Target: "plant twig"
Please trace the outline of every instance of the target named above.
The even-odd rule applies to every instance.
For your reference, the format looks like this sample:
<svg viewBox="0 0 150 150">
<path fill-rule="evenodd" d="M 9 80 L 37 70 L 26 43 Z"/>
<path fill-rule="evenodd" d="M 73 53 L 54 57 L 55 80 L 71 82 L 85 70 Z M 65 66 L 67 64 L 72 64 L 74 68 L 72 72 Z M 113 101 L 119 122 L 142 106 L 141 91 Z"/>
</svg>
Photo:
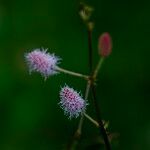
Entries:
<svg viewBox="0 0 150 150">
<path fill-rule="evenodd" d="M 84 113 L 85 113 L 84 111 L 81 115 L 81 116 L 78 126 L 77 132 L 81 135 L 82 131 L 82 127 L 84 119 Z M 85 100 L 89 99 L 88 98 L 89 93 L 91 84 L 92 83 L 88 81 L 87 84 L 85 94 Z"/>
<path fill-rule="evenodd" d="M 71 75 L 78 77 L 84 78 L 84 79 L 88 80 L 89 78 L 89 76 L 78 73 L 64 69 L 57 66 L 54 68 L 58 71 Z"/>
<path fill-rule="evenodd" d="M 107 150 L 111 150 L 111 148 L 107 134 L 102 121 L 100 107 L 99 108 L 98 103 L 96 97 L 96 90 L 94 85 L 91 85 L 92 94 L 93 96 L 93 100 L 95 107 L 96 112 L 99 125 L 100 132 L 102 135 L 104 140 L 105 146 Z"/>
<path fill-rule="evenodd" d="M 96 67 L 92 76 L 94 80 L 95 80 L 102 65 L 104 61 L 104 57 L 100 58 L 98 63 Z"/>
<path fill-rule="evenodd" d="M 92 28 L 88 28 L 88 44 L 89 56 L 89 60 L 88 58 L 89 62 L 89 72 L 91 75 L 93 63 L 92 54 L 92 50 L 93 52 L 92 47 L 92 30 L 93 32 Z M 91 82 L 90 78 L 87 79 L 89 79 L 87 83 L 85 95 L 85 100 L 87 100 L 89 93 L 89 91 L 91 86 Z M 84 115 L 82 114 L 80 119 L 77 131 L 81 134 L 82 130 L 81 132 L 82 128 L 82 127 L 84 119 Z"/>
<path fill-rule="evenodd" d="M 89 55 L 89 71 L 91 74 L 93 67 L 93 58 L 92 45 L 92 30 L 88 29 L 88 41 Z"/>
<path fill-rule="evenodd" d="M 84 112 L 84 116 L 90 121 L 97 127 L 99 127 L 99 123 L 87 114 L 85 113 Z"/>
</svg>

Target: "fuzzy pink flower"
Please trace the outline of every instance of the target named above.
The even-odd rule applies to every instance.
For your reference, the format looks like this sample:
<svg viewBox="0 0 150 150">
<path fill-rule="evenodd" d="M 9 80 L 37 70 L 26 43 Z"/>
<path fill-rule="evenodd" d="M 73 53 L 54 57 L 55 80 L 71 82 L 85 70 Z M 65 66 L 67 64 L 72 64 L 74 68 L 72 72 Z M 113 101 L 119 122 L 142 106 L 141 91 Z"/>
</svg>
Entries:
<svg viewBox="0 0 150 150">
<path fill-rule="evenodd" d="M 58 63 L 58 62 L 60 59 L 53 54 L 48 53 L 47 50 L 46 48 L 46 50 L 42 49 L 43 50 L 37 49 L 36 49 L 31 52 L 25 54 L 25 59 L 28 65 L 30 73 L 33 72 L 38 72 L 43 76 L 45 77 L 45 80 L 48 76 L 56 74 L 58 72 L 55 69 L 55 68 Z"/>
<path fill-rule="evenodd" d="M 100 36 L 98 45 L 99 53 L 101 56 L 105 57 L 109 56 L 112 50 L 112 42 L 110 34 L 106 32 L 107 33 L 104 33 Z"/>
<path fill-rule="evenodd" d="M 66 85 L 61 89 L 60 94 L 60 99 L 61 101 L 59 102 L 60 106 L 64 111 L 64 114 L 69 116 L 70 119 L 74 117 L 77 118 L 81 112 L 84 112 L 86 108 L 87 103 L 86 102 L 79 94 L 79 93 L 74 90 L 74 89 L 69 87 Z"/>
</svg>

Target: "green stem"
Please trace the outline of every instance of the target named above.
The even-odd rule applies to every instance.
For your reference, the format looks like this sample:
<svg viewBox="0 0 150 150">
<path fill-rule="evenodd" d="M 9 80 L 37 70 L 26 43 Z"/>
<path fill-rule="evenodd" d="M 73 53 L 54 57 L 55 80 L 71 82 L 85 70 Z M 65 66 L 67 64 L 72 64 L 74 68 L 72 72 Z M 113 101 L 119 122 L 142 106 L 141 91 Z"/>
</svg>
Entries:
<svg viewBox="0 0 150 150">
<path fill-rule="evenodd" d="M 84 78 L 84 79 L 88 80 L 89 78 L 89 76 L 78 73 L 64 69 L 57 66 L 55 68 L 57 71 L 65 73 L 71 75 L 78 77 Z"/>
<path fill-rule="evenodd" d="M 89 71 L 91 74 L 93 67 L 93 59 L 92 46 L 92 30 L 88 29 L 88 40 L 89 54 Z"/>
<path fill-rule="evenodd" d="M 103 137 L 104 142 L 105 144 L 106 150 L 111 150 L 111 147 L 108 136 L 104 127 L 103 120 L 102 122 L 100 107 L 99 108 L 98 102 L 96 98 L 96 90 L 94 85 L 93 84 L 91 88 L 92 90 L 93 100 L 95 107 L 97 118 L 99 126 L 99 130 Z"/>
<path fill-rule="evenodd" d="M 88 115 L 89 114 L 84 113 L 84 116 L 90 121 L 97 127 L 99 127 L 99 123 L 93 119 L 93 118 Z"/>
<path fill-rule="evenodd" d="M 78 126 L 77 130 L 78 134 L 82 135 L 81 134 L 82 132 L 82 127 L 84 119 L 84 113 L 82 113 L 81 116 Z M 88 81 L 87 84 L 85 94 L 85 100 L 87 101 L 90 89 L 91 84 L 92 83 Z"/>
<path fill-rule="evenodd" d="M 105 59 L 104 58 L 103 56 L 102 59 L 101 57 L 97 65 L 93 74 L 93 79 L 97 79 L 96 78 L 101 67 Z"/>
</svg>

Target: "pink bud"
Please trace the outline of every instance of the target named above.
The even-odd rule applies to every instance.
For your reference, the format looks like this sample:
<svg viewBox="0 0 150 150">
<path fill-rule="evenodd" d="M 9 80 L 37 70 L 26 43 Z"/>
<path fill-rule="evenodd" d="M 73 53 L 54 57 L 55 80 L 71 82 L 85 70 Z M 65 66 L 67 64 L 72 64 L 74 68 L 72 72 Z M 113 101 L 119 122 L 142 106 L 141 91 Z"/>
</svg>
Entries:
<svg viewBox="0 0 150 150">
<path fill-rule="evenodd" d="M 104 33 L 99 37 L 99 41 L 98 46 L 99 54 L 104 57 L 105 57 L 109 56 L 112 50 L 112 42 L 111 37 L 109 33 L 106 32 Z"/>
</svg>

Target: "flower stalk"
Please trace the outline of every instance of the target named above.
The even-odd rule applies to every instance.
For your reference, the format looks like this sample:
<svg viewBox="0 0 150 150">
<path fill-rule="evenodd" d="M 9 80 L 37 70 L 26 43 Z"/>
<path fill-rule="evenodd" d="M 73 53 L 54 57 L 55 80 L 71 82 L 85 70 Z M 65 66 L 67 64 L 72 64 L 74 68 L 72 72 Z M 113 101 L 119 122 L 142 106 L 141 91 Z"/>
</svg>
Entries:
<svg viewBox="0 0 150 150">
<path fill-rule="evenodd" d="M 105 58 L 103 57 L 102 56 L 99 60 L 99 61 L 97 65 L 92 76 L 93 79 L 96 80 L 96 78 L 103 63 Z"/>
<path fill-rule="evenodd" d="M 87 114 L 85 113 L 82 114 L 90 121 L 97 127 L 99 127 L 99 123 Z"/>
<path fill-rule="evenodd" d="M 78 127 L 76 132 L 80 135 L 81 135 L 82 131 L 82 127 L 84 119 L 84 113 L 85 113 L 84 111 L 81 115 L 80 121 L 79 122 Z M 91 84 L 90 79 L 87 83 L 85 94 L 85 100 L 87 101 L 89 94 Z"/>
<path fill-rule="evenodd" d="M 56 65 L 55 70 L 56 70 L 60 72 L 74 76 L 84 78 L 86 80 L 90 79 L 89 78 L 89 76 L 78 73 L 64 69 L 57 66 Z"/>
</svg>

